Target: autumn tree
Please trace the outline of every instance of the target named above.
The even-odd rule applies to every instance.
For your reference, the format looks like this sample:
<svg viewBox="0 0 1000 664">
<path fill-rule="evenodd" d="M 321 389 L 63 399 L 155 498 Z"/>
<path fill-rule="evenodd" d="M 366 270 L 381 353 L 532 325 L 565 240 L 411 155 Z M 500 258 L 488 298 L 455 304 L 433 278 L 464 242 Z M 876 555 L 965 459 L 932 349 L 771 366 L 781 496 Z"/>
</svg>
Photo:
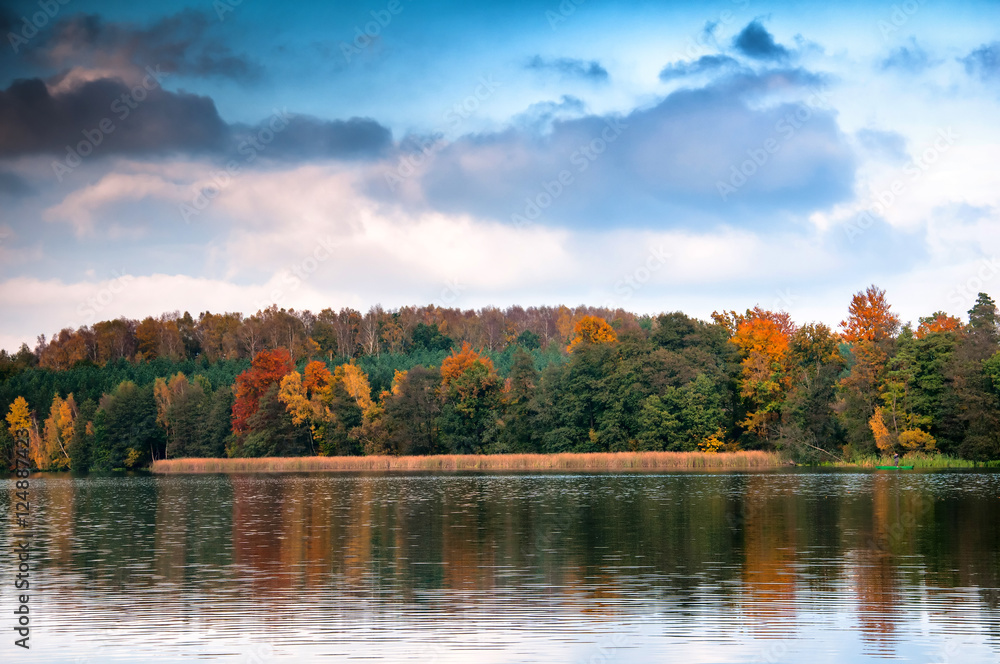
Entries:
<svg viewBox="0 0 1000 664">
<path fill-rule="evenodd" d="M 53 398 L 48 417 L 44 422 L 42 438 L 42 444 L 36 452 L 35 464 L 38 468 L 47 470 L 52 469 L 61 470 L 70 468 L 70 456 L 68 450 L 72 437 L 77 410 L 76 403 L 71 392 L 64 400 L 57 393 Z"/>
<path fill-rule="evenodd" d="M 293 368 L 289 351 L 283 348 L 277 348 L 273 350 L 260 351 L 253 359 L 251 368 L 237 376 L 235 383 L 235 401 L 233 406 L 232 421 L 233 434 L 240 435 L 246 433 L 249 419 L 258 409 L 260 400 L 272 385 L 277 385 L 285 375 L 291 372 Z"/>
<path fill-rule="evenodd" d="M 917 339 L 922 339 L 931 334 L 950 332 L 961 332 L 964 326 L 960 319 L 949 315 L 944 312 L 939 311 L 927 317 L 921 317 L 915 335 Z"/>
<path fill-rule="evenodd" d="M 13 401 L 5 418 L 7 422 L 8 429 L 12 436 L 17 436 L 32 429 L 32 419 L 30 410 L 27 402 L 23 397 L 19 396 Z"/>
<path fill-rule="evenodd" d="M 196 328 L 196 332 L 203 352 L 208 359 L 213 362 L 226 359 L 235 359 L 243 356 L 241 349 L 241 333 L 240 329 L 243 323 L 243 316 L 238 313 L 213 314 L 209 312 L 202 312 L 199 317 Z"/>
<path fill-rule="evenodd" d="M 893 339 L 900 327 L 900 318 L 892 312 L 884 290 L 872 285 L 865 290 L 854 295 L 850 304 L 848 317 L 840 323 L 845 341 L 852 344 L 863 342 L 879 342 Z"/>
<path fill-rule="evenodd" d="M 7 430 L 10 434 L 12 447 L 15 442 L 27 436 L 29 441 L 29 455 L 34 459 L 34 450 L 41 449 L 41 442 L 36 423 L 26 400 L 19 395 L 13 401 L 5 418 L 7 423 Z"/>
<path fill-rule="evenodd" d="M 899 317 L 892 312 L 884 291 L 873 285 L 864 291 L 855 294 L 849 306 L 848 316 L 841 324 L 844 340 L 849 346 L 849 373 L 839 382 L 844 400 L 840 407 L 845 419 L 849 441 L 863 449 L 871 447 L 874 441 L 869 422 L 875 414 L 875 409 L 882 405 L 881 395 L 884 389 L 887 366 L 900 325 Z"/>
<path fill-rule="evenodd" d="M 580 343 L 599 344 L 606 344 L 615 343 L 618 339 L 614 329 L 603 319 L 596 316 L 587 315 L 576 321 L 573 327 L 573 337 L 566 350 L 571 353 Z"/>
<path fill-rule="evenodd" d="M 790 371 L 790 341 L 796 329 L 787 312 L 773 312 L 756 307 L 743 314 L 734 312 L 712 314 L 717 323 L 731 331 L 731 341 L 740 351 L 742 359 L 741 363 L 740 394 L 750 405 L 746 418 L 739 424 L 765 440 L 769 440 L 774 436 L 781 417 L 783 403 L 792 383 Z"/>
<path fill-rule="evenodd" d="M 372 417 L 372 412 L 378 408 L 371 398 L 371 391 L 366 374 L 354 364 L 340 365 L 332 374 L 323 362 L 313 361 L 306 366 L 302 375 L 294 371 L 285 376 L 281 382 L 278 397 L 284 404 L 294 424 L 307 426 L 321 455 L 348 455 L 361 453 L 360 434 L 356 429 L 362 426 L 364 416 Z"/>
</svg>

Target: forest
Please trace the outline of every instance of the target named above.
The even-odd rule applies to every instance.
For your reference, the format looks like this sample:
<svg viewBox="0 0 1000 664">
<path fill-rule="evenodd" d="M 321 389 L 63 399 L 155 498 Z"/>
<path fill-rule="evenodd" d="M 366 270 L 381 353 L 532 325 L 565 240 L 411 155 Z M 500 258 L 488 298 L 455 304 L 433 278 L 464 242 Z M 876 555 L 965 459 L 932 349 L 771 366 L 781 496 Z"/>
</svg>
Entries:
<svg viewBox="0 0 1000 664">
<path fill-rule="evenodd" d="M 121 318 L 63 331 L 12 354 L 0 350 L 0 403 L 6 426 L 0 427 L 0 456 L 11 462 L 16 435 L 28 436 L 33 466 L 39 470 L 133 470 L 164 458 L 568 452 L 777 450 L 804 464 L 919 451 L 981 461 L 1000 459 L 1000 319 L 995 301 L 982 292 L 964 320 L 939 311 L 904 325 L 881 289 L 873 286 L 852 296 L 837 330 L 821 323 L 795 324 L 786 312 L 754 309 L 714 312 L 709 322 L 675 312 L 652 316 L 586 306 L 462 310 L 435 306 L 311 312 L 269 308 L 247 317 L 237 313 L 168 314 L 139 321 Z"/>
</svg>

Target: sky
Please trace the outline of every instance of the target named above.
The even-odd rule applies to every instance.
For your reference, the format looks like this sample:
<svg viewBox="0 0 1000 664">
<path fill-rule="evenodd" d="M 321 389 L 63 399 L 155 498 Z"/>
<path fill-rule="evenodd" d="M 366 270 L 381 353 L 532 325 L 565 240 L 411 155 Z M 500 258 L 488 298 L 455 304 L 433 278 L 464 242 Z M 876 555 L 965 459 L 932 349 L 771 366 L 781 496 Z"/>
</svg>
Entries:
<svg viewBox="0 0 1000 664">
<path fill-rule="evenodd" d="M 0 4 L 0 348 L 33 347 L 37 336 L 123 316 L 139 319 L 172 311 L 253 313 L 268 306 L 311 310 L 436 304 L 448 307 L 585 304 L 652 314 L 678 310 L 707 319 L 713 310 L 763 308 L 788 311 L 797 322 L 840 323 L 853 293 L 878 284 L 905 322 L 940 311 L 964 317 L 980 290 L 1000 297 L 1000 121 L 1000 4 L 993 2 L 647 2 L 584 0 L 461 3 L 414 0 L 276 3 L 247 0 L 142 3 L 76 0 L 35 0 Z"/>
</svg>

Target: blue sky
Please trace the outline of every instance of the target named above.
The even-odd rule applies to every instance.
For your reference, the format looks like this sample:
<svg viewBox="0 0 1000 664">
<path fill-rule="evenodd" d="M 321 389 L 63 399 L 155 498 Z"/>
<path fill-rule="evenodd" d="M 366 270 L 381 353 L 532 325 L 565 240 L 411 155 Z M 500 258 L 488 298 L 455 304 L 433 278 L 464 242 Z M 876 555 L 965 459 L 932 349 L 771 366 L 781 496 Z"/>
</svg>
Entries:
<svg viewBox="0 0 1000 664">
<path fill-rule="evenodd" d="M 123 315 L 138 318 L 173 310 L 253 312 L 267 304 L 310 309 L 437 303 L 443 306 L 594 304 L 652 313 L 679 309 L 705 318 L 715 309 L 761 306 L 787 310 L 799 321 L 839 322 L 852 293 L 877 282 L 908 321 L 941 309 L 962 316 L 980 289 L 998 296 L 1000 193 L 994 167 L 1000 148 L 1000 8 L 994 3 L 826 3 L 814 2 L 616 3 L 612 2 L 438 3 L 404 0 L 351 3 L 133 3 L 35 0 L 0 8 L 0 304 L 4 309 L 0 346 L 12 349 L 43 334 Z"/>
</svg>

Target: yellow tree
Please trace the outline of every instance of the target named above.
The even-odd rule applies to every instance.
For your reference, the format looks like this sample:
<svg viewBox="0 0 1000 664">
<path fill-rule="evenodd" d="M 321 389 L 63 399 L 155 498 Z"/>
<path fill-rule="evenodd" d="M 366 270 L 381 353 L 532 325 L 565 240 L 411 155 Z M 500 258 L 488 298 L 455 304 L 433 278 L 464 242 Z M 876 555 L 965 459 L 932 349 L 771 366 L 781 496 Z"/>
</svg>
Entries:
<svg viewBox="0 0 1000 664">
<path fill-rule="evenodd" d="M 309 424 L 314 441 L 323 443 L 322 424 L 333 421 L 334 415 L 327 406 L 334 377 L 322 361 L 312 361 L 305 366 L 304 375 L 294 371 L 283 377 L 280 383 L 278 397 L 286 406 L 287 411 L 296 425 Z"/>
<path fill-rule="evenodd" d="M 15 439 L 27 435 L 29 439 L 29 454 L 33 462 L 42 456 L 41 451 L 43 444 L 37 429 L 37 424 L 32 415 L 27 402 L 23 397 L 18 396 L 11 405 L 5 419 L 8 424 L 8 430 Z M 43 467 L 36 463 L 36 467 Z"/>
<path fill-rule="evenodd" d="M 311 422 L 321 413 L 320 405 L 317 400 L 312 400 L 303 384 L 302 377 L 296 370 L 282 378 L 280 383 L 278 397 L 280 401 L 286 405 L 286 410 L 290 414 L 295 425 Z"/>
<path fill-rule="evenodd" d="M 8 413 L 5 418 L 8 424 L 8 429 L 12 436 L 17 437 L 20 432 L 27 432 L 31 430 L 31 413 L 27 402 L 23 397 L 18 396 L 11 405 Z"/>
<path fill-rule="evenodd" d="M 873 415 L 869 420 L 869 425 L 873 433 L 878 450 L 883 453 L 887 453 L 892 451 L 894 447 L 892 437 L 885 423 L 883 410 L 882 407 L 876 407 Z"/>
<path fill-rule="evenodd" d="M 566 350 L 571 353 L 580 343 L 601 344 L 609 344 L 617 341 L 617 336 L 610 324 L 600 317 L 588 315 L 583 317 L 576 322 L 573 329 L 573 338 Z"/>
<path fill-rule="evenodd" d="M 362 417 L 375 417 L 379 406 L 371 399 L 370 386 L 366 374 L 354 364 L 340 365 L 332 375 L 324 362 L 314 361 L 307 364 L 302 374 L 294 371 L 283 377 L 280 383 L 278 397 L 296 425 L 307 424 L 323 455 L 337 447 L 350 430 L 350 414 L 344 411 L 344 396 L 361 411 Z"/>
<path fill-rule="evenodd" d="M 559 338 L 564 342 L 570 340 L 574 325 L 577 321 L 578 317 L 575 312 L 564 305 L 560 305 L 555 313 L 556 320 L 555 323 Z"/>
<path fill-rule="evenodd" d="M 355 400 L 362 411 L 367 411 L 374 406 L 371 396 L 371 388 L 366 374 L 353 363 L 339 365 L 334 372 L 333 379 L 341 382 L 349 395 Z"/>
<path fill-rule="evenodd" d="M 73 433 L 74 424 L 77 413 L 77 408 L 72 393 L 64 400 L 56 394 L 51 405 L 49 417 L 45 420 L 43 429 L 42 444 L 39 448 L 35 461 L 38 468 L 45 468 L 68 469 L 70 464 L 68 449 Z"/>
</svg>

